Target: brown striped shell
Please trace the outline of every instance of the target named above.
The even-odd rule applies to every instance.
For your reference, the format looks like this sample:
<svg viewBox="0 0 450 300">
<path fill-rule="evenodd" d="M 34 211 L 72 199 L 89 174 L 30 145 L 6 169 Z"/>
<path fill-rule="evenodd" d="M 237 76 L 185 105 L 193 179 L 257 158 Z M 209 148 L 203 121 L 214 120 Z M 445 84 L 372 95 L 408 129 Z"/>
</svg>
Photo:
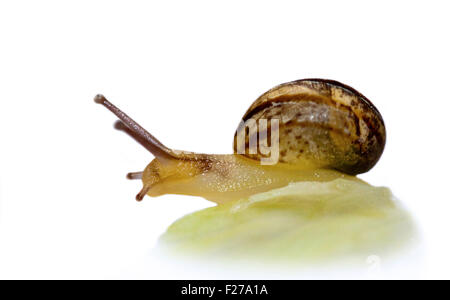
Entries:
<svg viewBox="0 0 450 300">
<path fill-rule="evenodd" d="M 374 166 L 382 154 L 385 145 L 386 133 L 383 120 L 379 112 L 373 104 L 359 92 L 352 88 L 336 81 L 320 79 L 304 79 L 278 85 L 262 95 L 252 104 L 243 117 L 244 122 L 250 119 L 258 120 L 263 119 L 279 119 L 279 162 L 293 164 L 313 163 L 320 167 L 335 169 L 345 173 L 354 175 L 366 172 Z M 257 160 L 261 160 L 261 154 L 249 154 L 247 150 L 245 156 Z M 236 154 L 237 144 L 236 132 L 234 142 L 234 149 Z M 248 150 L 249 137 L 247 133 L 246 138 L 246 149 Z"/>
</svg>

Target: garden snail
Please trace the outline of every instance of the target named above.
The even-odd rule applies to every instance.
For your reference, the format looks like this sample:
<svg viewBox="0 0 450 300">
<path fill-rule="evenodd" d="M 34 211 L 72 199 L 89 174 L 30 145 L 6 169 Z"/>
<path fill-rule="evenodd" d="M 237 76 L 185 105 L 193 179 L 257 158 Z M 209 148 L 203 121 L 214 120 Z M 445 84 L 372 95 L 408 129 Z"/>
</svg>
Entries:
<svg viewBox="0 0 450 300">
<path fill-rule="evenodd" d="M 164 194 L 181 194 L 199 196 L 218 203 L 241 198 L 257 193 L 284 186 L 291 182 L 304 180 L 327 181 L 342 177 L 346 177 L 366 172 L 374 166 L 383 152 L 386 136 L 383 119 L 373 104 L 364 96 L 352 88 L 336 81 L 320 79 L 303 79 L 276 86 L 259 97 L 248 109 L 234 137 L 234 154 L 214 155 L 193 153 L 169 149 L 143 128 L 101 95 L 95 96 L 95 102 L 102 104 L 112 112 L 121 120 L 116 123 L 116 128 L 126 132 L 140 143 L 156 157 L 142 172 L 130 173 L 126 176 L 130 179 L 143 179 L 143 188 L 135 198 L 140 201 L 145 195 L 156 196 Z M 267 151 L 269 145 L 273 146 L 277 142 L 276 162 L 262 163 L 268 156 Z M 260 142 L 265 140 L 265 145 L 261 142 L 259 151 L 254 150 L 255 141 Z"/>
</svg>

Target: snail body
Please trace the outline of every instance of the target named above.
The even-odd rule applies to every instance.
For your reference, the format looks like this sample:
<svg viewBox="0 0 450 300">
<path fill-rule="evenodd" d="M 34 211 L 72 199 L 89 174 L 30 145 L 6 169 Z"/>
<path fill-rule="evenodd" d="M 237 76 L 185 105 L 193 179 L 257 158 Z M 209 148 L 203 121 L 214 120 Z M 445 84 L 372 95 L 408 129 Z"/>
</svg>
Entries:
<svg viewBox="0 0 450 300">
<path fill-rule="evenodd" d="M 386 136 L 384 124 L 381 115 L 372 103 L 361 94 L 352 88 L 335 81 L 319 79 L 305 79 L 279 85 L 260 96 L 250 107 L 244 115 L 234 137 L 234 154 L 214 155 L 193 153 L 173 150 L 166 147 L 138 124 L 102 96 L 96 96 L 95 101 L 102 104 L 119 117 L 116 127 L 126 132 L 151 152 L 156 157 L 143 171 L 127 174 L 129 179 L 142 179 L 144 187 L 135 198 L 140 201 L 145 195 L 156 196 L 167 194 L 183 194 L 203 197 L 214 202 L 221 203 L 287 185 L 291 182 L 311 180 L 318 181 L 329 181 L 337 178 L 348 177 L 366 172 L 374 166 L 383 152 Z M 271 149 L 275 154 L 275 161 L 266 164 L 268 144 L 278 146 Z M 265 140 L 266 148 L 254 149 L 254 143 Z"/>
<path fill-rule="evenodd" d="M 145 194 L 154 197 L 166 194 L 177 194 L 199 196 L 217 203 L 222 203 L 247 197 L 254 194 L 285 186 L 291 182 L 306 181 L 330 181 L 334 179 L 352 177 L 334 170 L 305 168 L 301 169 L 290 164 L 262 165 L 257 161 L 238 154 L 211 155 L 193 154 L 186 153 L 181 155 L 182 159 L 162 162 L 156 158 L 147 166 L 142 175 L 144 187 L 136 199 L 141 199 Z"/>
</svg>

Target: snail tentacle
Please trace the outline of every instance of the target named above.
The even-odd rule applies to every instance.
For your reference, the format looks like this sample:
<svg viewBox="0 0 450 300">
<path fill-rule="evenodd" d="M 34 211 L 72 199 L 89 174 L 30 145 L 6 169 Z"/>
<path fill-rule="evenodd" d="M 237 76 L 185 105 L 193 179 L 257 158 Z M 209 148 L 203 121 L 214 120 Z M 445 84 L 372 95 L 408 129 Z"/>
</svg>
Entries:
<svg viewBox="0 0 450 300">
<path fill-rule="evenodd" d="M 122 122 L 116 123 L 115 125 L 118 130 L 123 130 L 135 139 L 141 144 L 156 157 L 169 159 L 176 158 L 176 156 L 171 149 L 165 146 L 158 140 L 140 125 L 121 110 L 107 100 L 104 96 L 99 94 L 95 96 L 94 101 L 99 104 L 101 104 L 117 116 Z"/>
</svg>

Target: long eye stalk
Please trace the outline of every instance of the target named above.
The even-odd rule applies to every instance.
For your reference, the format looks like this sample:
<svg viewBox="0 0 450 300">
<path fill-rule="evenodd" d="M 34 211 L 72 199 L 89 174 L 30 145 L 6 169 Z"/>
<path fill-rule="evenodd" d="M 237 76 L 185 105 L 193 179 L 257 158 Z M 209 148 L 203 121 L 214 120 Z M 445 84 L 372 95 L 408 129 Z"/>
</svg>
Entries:
<svg viewBox="0 0 450 300">
<path fill-rule="evenodd" d="M 110 102 L 102 95 L 98 94 L 100 95 L 95 96 L 94 101 L 104 106 L 118 117 L 122 121 L 120 125 L 116 123 L 116 128 L 122 129 L 134 138 L 140 143 L 156 157 L 163 158 L 171 159 L 176 157 L 174 153 L 160 142 L 152 135 L 126 114 Z M 121 124 L 125 124 L 126 128 L 120 128 Z"/>
</svg>

